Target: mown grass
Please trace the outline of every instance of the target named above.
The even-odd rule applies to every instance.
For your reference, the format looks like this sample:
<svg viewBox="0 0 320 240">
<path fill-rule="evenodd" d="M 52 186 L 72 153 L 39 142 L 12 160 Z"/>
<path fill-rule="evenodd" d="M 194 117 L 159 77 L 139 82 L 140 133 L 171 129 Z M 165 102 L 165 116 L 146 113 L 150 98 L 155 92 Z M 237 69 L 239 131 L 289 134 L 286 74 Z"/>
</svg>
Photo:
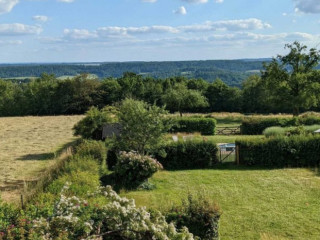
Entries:
<svg viewBox="0 0 320 240">
<path fill-rule="evenodd" d="M 319 239 L 320 233 L 320 178 L 315 171 L 307 169 L 253 169 L 245 167 L 238 167 L 231 164 L 210 170 L 168 171 L 163 171 L 156 174 L 150 179 L 151 183 L 156 185 L 157 189 L 150 191 L 135 191 L 121 194 L 129 198 L 134 198 L 139 206 L 145 206 L 159 209 L 163 211 L 168 210 L 173 203 L 178 203 L 189 192 L 203 192 L 218 203 L 223 213 L 221 218 L 220 227 L 221 239 Z"/>
<path fill-rule="evenodd" d="M 53 116 L 51 117 L 16 117 L 0 118 L 0 184 L 1 198 L 7 201 L 12 202 L 16 201 L 20 194 L 26 183 L 35 181 L 49 168 L 55 164 L 55 157 L 61 152 L 61 148 L 67 144 L 75 140 L 72 133 L 72 128 L 74 124 L 84 117 L 82 116 Z"/>
</svg>

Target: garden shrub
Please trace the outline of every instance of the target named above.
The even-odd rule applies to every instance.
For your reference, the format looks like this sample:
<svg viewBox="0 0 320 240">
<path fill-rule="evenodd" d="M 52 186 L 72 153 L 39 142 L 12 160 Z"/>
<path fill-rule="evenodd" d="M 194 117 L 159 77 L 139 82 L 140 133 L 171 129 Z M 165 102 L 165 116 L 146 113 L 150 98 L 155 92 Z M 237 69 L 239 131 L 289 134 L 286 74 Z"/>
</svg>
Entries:
<svg viewBox="0 0 320 240">
<path fill-rule="evenodd" d="M 314 116 L 309 116 L 305 116 L 292 118 L 263 118 L 251 117 L 245 118 L 242 120 L 241 129 L 241 134 L 246 135 L 258 135 L 262 134 L 265 129 L 273 126 L 286 127 L 304 125 L 312 125 L 319 124 L 320 126 L 320 117 Z"/>
<path fill-rule="evenodd" d="M 135 152 L 120 152 L 118 160 L 114 170 L 115 176 L 122 184 L 124 188 L 131 189 L 136 188 L 142 183 L 149 178 L 156 172 L 161 169 L 162 169 L 162 165 L 157 161 L 149 156 L 141 155 Z"/>
<path fill-rule="evenodd" d="M 245 165 L 259 165 L 273 167 L 310 167 L 319 166 L 320 162 L 320 136 L 314 136 L 296 135 L 298 136 L 284 137 L 279 137 L 264 139 L 245 139 L 237 140 L 236 143 L 239 149 L 239 163 Z"/>
<path fill-rule="evenodd" d="M 209 199 L 201 194 L 196 197 L 189 193 L 187 200 L 182 202 L 181 206 L 171 208 L 169 213 L 166 214 L 166 218 L 168 222 L 174 222 L 178 229 L 184 226 L 188 228 L 190 232 L 204 240 L 219 240 L 219 221 L 221 213 L 219 209 L 216 204 L 212 203 Z"/>
<path fill-rule="evenodd" d="M 162 146 L 155 154 L 157 160 L 163 165 L 164 169 L 169 170 L 192 169 L 199 169 L 208 168 L 219 162 L 218 161 L 217 153 L 218 149 L 216 144 L 210 141 L 192 140 L 194 141 L 189 141 L 169 142 Z"/>
<path fill-rule="evenodd" d="M 305 126 L 289 127 L 270 127 L 264 130 L 263 133 L 266 137 L 286 136 L 299 135 L 313 134 L 316 130 L 320 129 L 320 125 L 313 125 L 309 126 Z"/>
<path fill-rule="evenodd" d="M 195 132 L 199 132 L 203 135 L 214 135 L 215 133 L 216 124 L 216 120 L 212 118 L 196 117 L 182 117 L 178 118 L 173 118 L 174 124 L 170 131 L 173 132 L 186 132 L 190 133 Z"/>
<path fill-rule="evenodd" d="M 102 164 L 106 162 L 107 149 L 104 142 L 100 141 L 88 140 L 84 140 L 76 147 L 75 151 L 77 156 L 82 157 L 89 157 L 94 159 L 100 164 Z"/>
<path fill-rule="evenodd" d="M 250 118 L 245 118 L 242 120 L 241 129 L 241 134 L 246 135 L 258 135 L 262 134 L 265 129 L 269 127 L 278 126 L 282 127 L 291 126 L 297 126 L 298 124 L 298 119 L 296 118 L 264 118 L 248 117 Z"/>
<path fill-rule="evenodd" d="M 105 124 L 112 123 L 116 121 L 115 115 L 116 111 L 116 109 L 112 107 L 108 106 L 100 110 L 95 107 L 90 108 L 86 113 L 86 116 L 76 124 L 73 128 L 74 131 L 74 135 L 78 136 L 78 135 L 86 139 L 102 140 L 102 129 Z"/>
<path fill-rule="evenodd" d="M 93 173 L 86 171 L 74 171 L 70 174 L 69 174 L 62 176 L 61 177 L 54 181 L 48 186 L 47 191 L 53 194 L 59 194 L 66 182 L 68 182 L 72 183 L 69 188 L 68 191 L 68 195 L 70 196 L 71 195 L 84 196 L 86 195 L 88 191 L 90 191 L 100 185 L 99 176 L 98 172 L 94 173 Z"/>
<path fill-rule="evenodd" d="M 156 211 L 149 212 L 144 208 L 137 208 L 134 201 L 121 197 L 108 186 L 105 188 L 94 188 L 91 192 L 91 196 L 97 198 L 103 197 L 107 201 L 100 205 L 92 204 L 86 199 L 80 198 L 76 196 L 66 196 L 64 191 L 68 191 L 69 186 L 65 185 L 61 194 L 58 200 L 52 207 L 52 214 L 46 217 L 40 215 L 34 218 L 25 218 L 29 214 L 24 211 L 16 211 L 17 214 L 8 226 L 0 227 L 0 240 L 25 239 L 49 239 L 64 240 L 93 239 L 103 239 L 107 240 L 122 239 L 133 240 L 158 239 L 193 240 L 193 235 L 184 227 L 177 229 L 172 223 L 168 224 L 165 218 L 160 212 Z"/>
</svg>

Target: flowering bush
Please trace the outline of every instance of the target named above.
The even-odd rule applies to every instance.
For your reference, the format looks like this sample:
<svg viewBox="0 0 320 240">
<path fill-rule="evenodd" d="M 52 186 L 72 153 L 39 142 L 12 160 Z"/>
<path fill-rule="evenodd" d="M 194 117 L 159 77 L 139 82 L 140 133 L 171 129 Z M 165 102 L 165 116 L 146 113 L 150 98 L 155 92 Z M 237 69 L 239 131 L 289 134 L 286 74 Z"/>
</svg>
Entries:
<svg viewBox="0 0 320 240">
<path fill-rule="evenodd" d="M 52 216 L 45 218 L 40 217 L 30 222 L 25 221 L 18 226 L 8 226 L 6 230 L 0 233 L 0 240 L 19 239 L 38 239 L 47 240 L 51 239 L 60 240 L 74 240 L 78 239 L 87 240 L 118 239 L 137 240 L 141 239 L 151 240 L 155 239 L 164 240 L 174 239 L 175 240 L 190 240 L 194 239 L 192 234 L 188 232 L 188 229 L 184 227 L 178 231 L 173 224 L 168 224 L 161 213 L 155 211 L 151 213 L 144 208 L 137 208 L 133 200 L 122 198 L 115 193 L 109 185 L 96 191 L 92 196 L 104 196 L 107 200 L 105 205 L 99 206 L 90 204 L 85 200 L 75 197 L 66 197 L 63 192 L 58 202 L 55 204 Z M 64 190 L 68 189 L 67 185 Z"/>
<path fill-rule="evenodd" d="M 149 156 L 141 155 L 135 152 L 120 152 L 119 158 L 114 170 L 117 180 L 121 182 L 124 187 L 129 188 L 135 188 L 137 187 L 146 180 L 159 170 L 162 169 L 162 165 L 157 161 Z"/>
</svg>

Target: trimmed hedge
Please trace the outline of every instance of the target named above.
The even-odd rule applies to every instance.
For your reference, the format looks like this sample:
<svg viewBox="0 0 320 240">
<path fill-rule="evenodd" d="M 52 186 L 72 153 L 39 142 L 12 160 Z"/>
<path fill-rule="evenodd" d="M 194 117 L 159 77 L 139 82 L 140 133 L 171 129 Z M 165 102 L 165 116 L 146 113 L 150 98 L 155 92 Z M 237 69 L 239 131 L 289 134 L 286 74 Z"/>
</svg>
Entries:
<svg viewBox="0 0 320 240">
<path fill-rule="evenodd" d="M 303 117 L 287 118 L 281 117 L 283 118 L 257 118 L 253 117 L 249 118 L 245 118 L 242 120 L 241 129 L 241 134 L 246 135 L 258 135 L 262 134 L 265 129 L 271 127 L 275 126 L 286 127 L 302 125 L 311 125 L 320 124 L 320 117 L 313 116 L 309 116 L 307 117 Z"/>
<path fill-rule="evenodd" d="M 217 144 L 210 141 L 193 140 L 189 141 L 169 142 L 165 144 L 154 150 L 153 155 L 162 165 L 165 170 L 171 170 L 194 169 L 203 169 L 208 168 L 219 162 L 217 155 L 218 149 Z M 112 149 L 108 151 L 108 155 L 107 159 L 108 169 L 113 169 L 118 161 L 118 155 L 116 149 Z"/>
<path fill-rule="evenodd" d="M 266 139 L 244 139 L 235 141 L 239 151 L 239 163 L 243 165 L 257 165 L 273 167 L 310 167 L 319 166 L 320 162 L 320 136 L 294 136 L 290 137 L 282 137 Z"/>
<path fill-rule="evenodd" d="M 218 148 L 216 144 L 212 142 L 208 141 L 180 141 L 178 142 L 171 142 L 166 144 L 155 154 L 155 158 L 163 165 L 164 169 L 169 170 L 195 169 L 200 169 L 209 168 L 214 165 L 218 163 L 218 159 L 217 154 Z"/>
<path fill-rule="evenodd" d="M 196 117 L 182 117 L 180 118 L 173 118 L 174 124 L 170 131 L 173 132 L 187 132 L 185 133 L 199 132 L 203 135 L 214 135 L 215 133 L 216 124 L 216 120 L 212 118 Z"/>
</svg>

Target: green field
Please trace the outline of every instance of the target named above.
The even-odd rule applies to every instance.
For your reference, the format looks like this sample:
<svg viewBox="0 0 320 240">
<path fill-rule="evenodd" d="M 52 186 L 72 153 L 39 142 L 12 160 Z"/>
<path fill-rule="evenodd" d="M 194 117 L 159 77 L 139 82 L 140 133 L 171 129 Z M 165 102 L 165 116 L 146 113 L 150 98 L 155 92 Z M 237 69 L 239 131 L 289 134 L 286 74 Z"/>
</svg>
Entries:
<svg viewBox="0 0 320 240">
<path fill-rule="evenodd" d="M 154 175 L 150 180 L 157 188 L 151 191 L 135 191 L 122 194 L 130 198 L 135 198 L 137 205 L 156 208 L 162 210 L 166 210 L 174 203 L 178 203 L 189 192 L 197 193 L 202 192 L 218 203 L 223 213 L 221 218 L 220 227 L 221 239 L 315 239 L 319 239 L 320 233 L 320 177 L 315 171 L 307 169 L 256 169 L 227 165 L 217 169 L 207 170 L 172 171 L 163 171 Z"/>
</svg>

